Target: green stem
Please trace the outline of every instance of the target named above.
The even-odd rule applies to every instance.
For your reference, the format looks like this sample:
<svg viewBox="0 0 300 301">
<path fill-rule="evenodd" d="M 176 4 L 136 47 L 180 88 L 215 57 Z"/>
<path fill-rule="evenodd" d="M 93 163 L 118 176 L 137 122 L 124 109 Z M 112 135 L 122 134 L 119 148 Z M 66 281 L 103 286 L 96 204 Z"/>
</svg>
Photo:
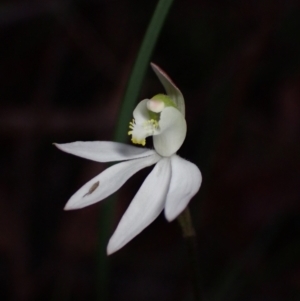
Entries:
<svg viewBox="0 0 300 301">
<path fill-rule="evenodd" d="M 189 256 L 190 265 L 191 279 L 193 287 L 195 301 L 202 301 L 201 291 L 201 282 L 202 284 L 199 265 L 198 254 L 196 234 L 195 230 L 193 226 L 191 215 L 188 206 L 177 218 L 182 230 L 183 238 L 184 238 Z"/>
<path fill-rule="evenodd" d="M 128 124 L 132 117 L 132 113 L 139 94 L 146 71 L 149 66 L 150 58 L 155 46 L 173 0 L 159 0 L 147 29 L 131 73 L 120 110 L 117 125 L 114 136 L 114 141 L 126 142 L 127 138 L 127 134 Z M 97 282 L 98 300 L 104 301 L 109 299 L 109 295 L 108 291 L 110 271 L 108 259 L 106 255 L 106 246 L 108 242 L 108 239 L 112 231 L 113 221 L 115 209 L 116 195 L 108 200 L 102 205 L 99 220 L 99 226 L 98 235 L 99 239 L 98 244 L 98 254 L 97 267 L 98 273 Z"/>
<path fill-rule="evenodd" d="M 136 102 L 138 98 L 140 91 L 146 72 L 147 68 L 149 68 L 150 58 L 151 56 L 168 13 L 171 6 L 174 0 L 160 0 L 157 5 L 154 12 L 153 16 L 149 24 L 143 40 L 131 73 L 127 86 L 122 104 L 119 115 L 118 122 L 115 133 L 114 137 L 116 141 L 122 142 L 126 142 L 127 138 L 127 132 L 126 130 L 129 122 L 132 117 L 132 113 Z"/>
</svg>

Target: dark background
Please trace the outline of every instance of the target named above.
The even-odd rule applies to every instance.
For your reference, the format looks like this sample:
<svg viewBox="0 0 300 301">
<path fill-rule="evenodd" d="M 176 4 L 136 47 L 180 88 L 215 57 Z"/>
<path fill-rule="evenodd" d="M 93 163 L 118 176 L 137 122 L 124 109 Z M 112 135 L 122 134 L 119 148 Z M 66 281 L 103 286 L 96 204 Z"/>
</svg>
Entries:
<svg viewBox="0 0 300 301">
<path fill-rule="evenodd" d="M 213 301 L 254 301 L 300 300 L 300 142 L 300 2 L 295 0 L 228 1 L 212 0 L 176 0 L 170 12 L 151 60 L 169 73 L 185 96 L 187 112 L 188 134 L 179 154 L 197 164 L 202 172 L 204 181 L 200 191 L 191 202 L 191 210 L 198 236 L 199 256 L 205 297 Z M 128 77 L 142 38 L 157 1 L 120 0 L 34 1 L 1 1 L 0 8 L 1 41 L 0 48 L 1 89 L 0 132 L 1 145 L 0 170 L 0 300 L 97 300 L 97 264 L 98 218 L 104 203 L 94 205 L 79 211 L 64 212 L 63 208 L 68 199 L 81 185 L 104 169 L 106 165 L 67 155 L 57 150 L 51 143 L 84 140 L 112 140 L 120 105 Z M 106 286 L 110 300 L 153 301 L 192 300 L 187 253 L 177 222 L 167 223 L 162 215 L 141 234 L 109 259 L 110 271 Z M 114 225 L 115 226 L 149 170 L 137 174 L 125 184 L 118 196 Z M 149 67 L 139 99 L 152 96 L 164 91 Z"/>
</svg>

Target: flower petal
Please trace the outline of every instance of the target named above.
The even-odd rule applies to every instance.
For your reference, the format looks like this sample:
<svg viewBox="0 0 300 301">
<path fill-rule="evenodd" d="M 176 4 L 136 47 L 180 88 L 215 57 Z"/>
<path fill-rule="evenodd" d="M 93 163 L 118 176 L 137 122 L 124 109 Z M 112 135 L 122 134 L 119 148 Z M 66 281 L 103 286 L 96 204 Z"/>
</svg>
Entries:
<svg viewBox="0 0 300 301">
<path fill-rule="evenodd" d="M 161 158 L 158 154 L 153 154 L 153 155 L 146 157 L 119 163 L 108 168 L 101 173 L 97 176 L 88 182 L 77 191 L 69 200 L 65 207 L 65 210 L 79 209 L 93 204 L 104 199 L 116 191 L 134 174 L 143 168 L 154 164 Z"/>
<path fill-rule="evenodd" d="M 141 101 L 140 101 L 136 107 L 133 112 L 133 116 L 137 124 L 142 124 L 148 120 L 149 120 L 149 115 L 147 105 L 147 103 L 149 99 L 145 99 Z"/>
<path fill-rule="evenodd" d="M 159 161 L 149 175 L 145 180 L 124 214 L 109 242 L 107 249 L 108 256 L 121 248 L 131 240 L 150 224 L 154 221 L 164 208 L 166 195 L 169 187 L 171 172 L 170 158 L 164 158 Z"/>
<path fill-rule="evenodd" d="M 171 163 L 172 173 L 170 185 L 166 200 L 165 211 L 164 211 L 166 219 L 170 221 L 174 220 L 186 207 L 191 199 L 198 191 L 201 185 L 202 179 L 201 173 L 196 165 L 186 160 L 181 158 L 177 155 L 171 156 Z"/>
<path fill-rule="evenodd" d="M 185 116 L 185 105 L 184 98 L 181 92 L 166 73 L 159 67 L 153 63 L 151 63 L 151 66 L 154 71 L 159 79 L 161 83 L 164 87 L 168 96 L 170 96 L 177 106 L 178 110 Z"/>
<path fill-rule="evenodd" d="M 153 150 L 142 148 L 135 147 L 130 145 L 123 144 L 123 143 L 103 141 L 87 142 L 83 142 L 80 141 L 76 142 L 61 144 L 53 144 L 58 148 L 63 151 L 80 157 L 92 160 L 99 162 L 108 162 L 126 160 L 140 158 L 144 157 L 149 156 L 155 153 Z"/>
<path fill-rule="evenodd" d="M 183 115 L 175 108 L 171 107 L 167 107 L 161 112 L 159 124 L 159 134 L 154 134 L 153 139 L 153 144 L 157 152 L 162 156 L 170 156 L 175 153 L 181 146 L 185 139 L 186 135 L 187 127 L 185 119 Z"/>
</svg>

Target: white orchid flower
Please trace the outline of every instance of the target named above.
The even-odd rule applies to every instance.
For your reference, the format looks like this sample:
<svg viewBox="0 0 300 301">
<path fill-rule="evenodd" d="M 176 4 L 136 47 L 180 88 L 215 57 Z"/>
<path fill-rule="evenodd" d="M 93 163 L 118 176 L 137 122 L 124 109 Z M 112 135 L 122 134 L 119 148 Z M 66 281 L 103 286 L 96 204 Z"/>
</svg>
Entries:
<svg viewBox="0 0 300 301">
<path fill-rule="evenodd" d="M 122 217 L 114 233 L 110 239 L 107 249 L 108 256 L 120 249 L 154 221 L 163 210 L 167 220 L 172 221 L 185 209 L 192 197 L 196 194 L 200 187 L 202 179 L 200 171 L 196 165 L 176 155 L 186 136 L 185 106 L 182 94 L 169 77 L 156 64 L 150 64 L 165 89 L 168 95 L 159 94 L 150 99 L 143 100 L 138 104 L 133 113 L 134 118 L 130 125 L 128 134 L 132 136 L 132 143 L 145 145 L 147 137 L 153 136 L 154 150 L 113 142 L 102 141 L 90 142 L 75 142 L 55 145 L 62 151 L 88 159 L 100 162 L 124 161 L 108 168 L 88 182 L 73 195 L 65 206 L 66 210 L 78 209 L 91 205 L 104 199 L 116 191 L 133 175 L 141 169 L 155 164 L 154 168 L 145 180 Z"/>
</svg>

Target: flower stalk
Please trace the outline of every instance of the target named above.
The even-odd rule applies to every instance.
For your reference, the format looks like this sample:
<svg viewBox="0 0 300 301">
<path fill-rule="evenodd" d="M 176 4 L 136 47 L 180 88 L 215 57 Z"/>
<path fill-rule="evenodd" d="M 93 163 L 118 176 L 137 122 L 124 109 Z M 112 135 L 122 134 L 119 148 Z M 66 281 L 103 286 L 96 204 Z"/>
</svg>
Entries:
<svg viewBox="0 0 300 301">
<path fill-rule="evenodd" d="M 202 292 L 201 285 L 202 281 L 201 277 L 200 270 L 198 255 L 197 239 L 196 232 L 193 226 L 192 219 L 188 206 L 178 217 L 177 219 L 181 228 L 183 237 L 185 242 L 188 254 L 189 261 L 190 275 L 192 283 L 194 296 L 195 301 L 203 301 L 202 296 Z"/>
</svg>

